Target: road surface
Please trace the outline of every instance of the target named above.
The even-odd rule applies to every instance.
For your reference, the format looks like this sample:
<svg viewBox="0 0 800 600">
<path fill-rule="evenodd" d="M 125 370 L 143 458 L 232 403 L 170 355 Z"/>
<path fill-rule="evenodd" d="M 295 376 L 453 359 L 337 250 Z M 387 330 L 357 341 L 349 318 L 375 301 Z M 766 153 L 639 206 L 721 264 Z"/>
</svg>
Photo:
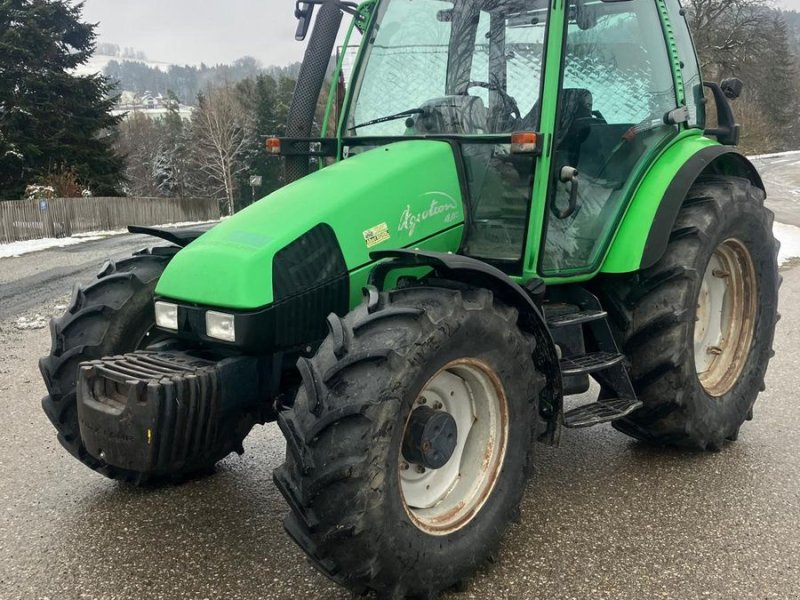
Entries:
<svg viewBox="0 0 800 600">
<path fill-rule="evenodd" d="M 754 157 L 753 161 L 758 169 L 764 181 L 768 196 L 768 205 L 774 212 L 779 222 L 796 226 L 800 226 L 800 151 L 775 155 L 768 155 L 764 158 Z"/>
<path fill-rule="evenodd" d="M 213 477 L 177 486 L 141 490 L 106 480 L 88 471 L 63 451 L 38 403 L 44 391 L 35 361 L 48 350 L 49 338 L 44 317 L 62 310 L 73 282 L 91 278 L 107 255 L 119 258 L 150 242 L 146 237 L 118 236 L 104 240 L 0 260 L 0 408 L 3 426 L 0 449 L 0 600 L 142 599 L 346 599 L 351 597 L 314 571 L 281 528 L 287 507 L 271 481 L 271 472 L 283 461 L 284 443 L 276 425 L 259 427 L 245 442 L 246 455 L 224 460 Z M 800 294 L 800 269 L 785 270 L 776 352 L 752 422 L 744 425 L 739 441 L 717 453 L 699 454 L 644 447 L 607 427 L 565 431 L 561 449 L 537 446 L 536 471 L 523 499 L 522 520 L 511 529 L 495 562 L 482 569 L 463 594 L 446 595 L 447 600 L 472 599 L 800 599 L 800 411 L 796 400 L 800 383 L 800 306 L 792 300 Z M 791 223 L 793 202 L 789 185 L 769 203 Z M 766 167 L 774 175 L 780 163 Z"/>
</svg>

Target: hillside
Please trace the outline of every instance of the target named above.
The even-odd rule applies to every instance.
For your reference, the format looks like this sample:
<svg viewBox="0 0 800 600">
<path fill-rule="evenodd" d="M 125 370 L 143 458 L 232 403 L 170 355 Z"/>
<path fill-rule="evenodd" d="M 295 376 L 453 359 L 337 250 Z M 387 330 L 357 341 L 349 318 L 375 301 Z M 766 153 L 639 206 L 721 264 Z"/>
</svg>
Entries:
<svg viewBox="0 0 800 600">
<path fill-rule="evenodd" d="M 162 63 L 114 58 L 105 62 L 102 72 L 116 83 L 117 89 L 133 92 L 139 95 L 146 93 L 168 95 L 171 91 L 182 103 L 192 106 L 196 105 L 198 94 L 210 86 L 225 83 L 235 83 L 247 79 L 253 79 L 262 74 L 267 74 L 278 80 L 284 76 L 295 80 L 301 64 L 297 63 L 285 67 L 275 66 L 264 66 L 253 57 L 243 57 L 232 64 L 206 65 L 170 65 Z M 105 57 L 97 56 L 98 63 Z"/>
</svg>

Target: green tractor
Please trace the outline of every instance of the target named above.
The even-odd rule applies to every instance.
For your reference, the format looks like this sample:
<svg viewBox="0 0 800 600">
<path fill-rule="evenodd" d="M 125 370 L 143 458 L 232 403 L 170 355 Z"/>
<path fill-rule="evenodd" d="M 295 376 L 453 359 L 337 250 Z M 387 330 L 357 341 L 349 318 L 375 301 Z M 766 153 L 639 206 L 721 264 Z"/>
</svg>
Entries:
<svg viewBox="0 0 800 600">
<path fill-rule="evenodd" d="M 290 507 L 285 528 L 319 570 L 350 590 L 386 598 L 429 597 L 465 581 L 497 548 L 518 508 L 540 444 L 558 445 L 562 429 L 607 424 L 643 442 L 714 451 L 737 437 L 763 387 L 777 318 L 779 277 L 771 212 L 764 207 L 765 188 L 754 166 L 735 149 L 739 131 L 728 101 L 741 93 L 741 82 L 703 83 L 680 0 L 369 0 L 359 5 L 341 0 L 311 0 L 296 3 L 300 40 L 314 24 L 290 113 L 287 138 L 267 140 L 268 151 L 282 156 L 288 185 L 204 233 L 135 229 L 171 242 L 104 266 L 90 286 L 77 287 L 67 313 L 52 322 L 52 351 L 40 362 L 48 393 L 42 404 L 64 447 L 88 467 L 110 478 L 136 483 L 195 476 L 242 446 L 253 425 L 276 421 L 287 442 L 286 457 L 273 479 Z M 336 128 L 335 138 L 311 138 L 315 109 L 344 18 L 362 38 L 346 88 L 339 60 L 323 132 Z M 718 125 L 706 128 L 704 89 L 708 90 Z"/>
</svg>

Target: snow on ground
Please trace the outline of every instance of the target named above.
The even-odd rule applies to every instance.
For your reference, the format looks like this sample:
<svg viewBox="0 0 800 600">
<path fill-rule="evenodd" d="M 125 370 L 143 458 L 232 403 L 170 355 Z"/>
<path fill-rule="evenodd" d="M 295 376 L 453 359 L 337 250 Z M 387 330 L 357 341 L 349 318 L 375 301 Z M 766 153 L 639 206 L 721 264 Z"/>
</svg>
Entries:
<svg viewBox="0 0 800 600">
<path fill-rule="evenodd" d="M 796 258 L 800 257 L 800 227 L 776 222 L 773 228 L 774 235 L 780 241 L 781 245 L 779 256 L 779 264 L 783 264 L 792 258 Z"/>
<path fill-rule="evenodd" d="M 757 155 L 748 156 L 749 159 L 754 160 L 764 159 L 781 158 L 783 157 L 790 158 L 794 155 L 800 154 L 800 150 L 796 150 L 790 151 L 776 153 Z"/>
<path fill-rule="evenodd" d="M 46 238 L 0 244 L 0 259 L 5 258 L 17 257 L 21 255 L 53 248 L 69 246 L 85 242 L 100 240 L 106 237 L 128 233 L 127 229 L 100 231 L 76 234 L 70 237 L 62 238 Z M 218 221 L 194 221 L 173 223 L 151 226 L 158 228 L 173 228 L 214 223 Z"/>
<path fill-rule="evenodd" d="M 146 61 L 116 56 L 111 56 L 98 54 L 94 54 L 85 64 L 80 65 L 74 69 L 73 73 L 78 76 L 82 76 L 98 74 L 103 74 L 106 68 L 111 61 L 121 62 L 133 62 L 140 63 L 159 70 L 163 72 L 168 72 L 172 64 L 163 62 L 151 61 Z"/>
<path fill-rule="evenodd" d="M 105 236 L 99 235 L 87 235 L 79 237 L 77 236 L 66 238 L 46 238 L 34 240 L 21 241 L 4 244 L 0 244 L 0 258 L 16 257 L 20 255 L 43 250 L 56 247 L 66 247 L 84 242 L 102 239 Z"/>
</svg>

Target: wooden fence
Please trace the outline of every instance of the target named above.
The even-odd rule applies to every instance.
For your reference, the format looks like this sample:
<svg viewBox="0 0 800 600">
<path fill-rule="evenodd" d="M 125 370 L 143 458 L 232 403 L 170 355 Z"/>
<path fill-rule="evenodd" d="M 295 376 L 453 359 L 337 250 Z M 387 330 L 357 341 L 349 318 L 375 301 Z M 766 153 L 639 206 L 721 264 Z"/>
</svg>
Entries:
<svg viewBox="0 0 800 600">
<path fill-rule="evenodd" d="M 145 226 L 194 221 L 212 221 L 220 218 L 220 208 L 217 199 L 198 198 L 92 197 L 88 198 L 59 198 L 47 200 L 32 200 L 0 201 L 0 243 L 52 237 L 66 237 L 78 233 L 122 229 L 130 225 L 141 225 Z"/>
</svg>

